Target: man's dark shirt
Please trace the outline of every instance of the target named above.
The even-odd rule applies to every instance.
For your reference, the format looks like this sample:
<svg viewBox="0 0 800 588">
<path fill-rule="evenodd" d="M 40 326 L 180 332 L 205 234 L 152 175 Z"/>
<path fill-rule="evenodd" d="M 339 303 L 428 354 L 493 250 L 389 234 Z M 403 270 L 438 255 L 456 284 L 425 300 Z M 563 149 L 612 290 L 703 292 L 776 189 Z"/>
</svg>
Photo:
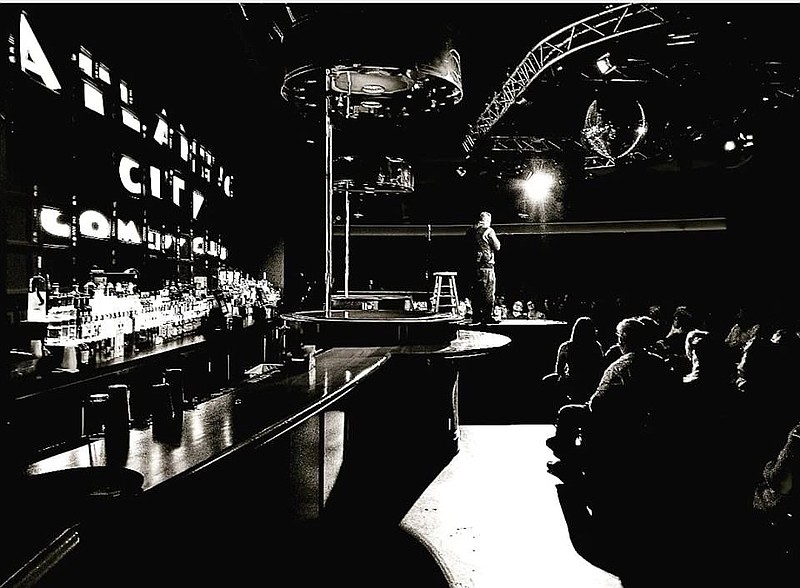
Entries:
<svg viewBox="0 0 800 588">
<path fill-rule="evenodd" d="M 495 260 L 494 249 L 489 240 L 484 237 L 485 233 L 491 229 L 487 227 L 475 226 L 468 229 L 467 236 L 473 248 L 473 257 L 472 262 L 475 268 L 490 268 L 494 266 Z"/>
</svg>

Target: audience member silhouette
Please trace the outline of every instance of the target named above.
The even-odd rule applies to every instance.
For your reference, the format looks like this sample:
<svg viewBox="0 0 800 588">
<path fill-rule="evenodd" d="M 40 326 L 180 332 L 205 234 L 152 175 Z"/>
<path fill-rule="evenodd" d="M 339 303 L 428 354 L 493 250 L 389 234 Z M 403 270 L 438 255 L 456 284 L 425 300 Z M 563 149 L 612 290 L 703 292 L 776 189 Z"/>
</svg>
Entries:
<svg viewBox="0 0 800 588">
<path fill-rule="evenodd" d="M 758 481 L 764 463 L 775 455 L 783 444 L 786 430 L 800 420 L 800 396 L 795 387 L 797 376 L 797 363 L 800 358 L 800 340 L 794 331 L 779 323 L 763 324 L 745 346 L 738 364 L 736 382 L 749 417 L 749 425 L 746 430 L 749 440 L 745 457 L 750 466 L 753 479 Z"/>
<path fill-rule="evenodd" d="M 658 325 L 659 334 L 658 339 L 664 338 L 669 328 L 668 324 L 669 321 L 665 319 L 665 311 L 661 304 L 653 304 L 648 307 L 646 314 L 648 316 L 655 320 Z"/>
<path fill-rule="evenodd" d="M 644 316 L 628 317 L 617 324 L 618 344 L 608 349 L 609 363 L 589 401 L 567 403 L 558 410 L 555 435 L 546 442 L 558 459 L 547 466 L 584 503 L 598 541 L 612 544 L 613 568 L 626 587 L 680 585 L 688 576 L 704 585 L 780 577 L 774 569 L 797 570 L 800 528 L 791 525 L 797 502 L 791 490 L 800 474 L 800 394 L 794 388 L 800 348 L 797 324 L 751 304 L 741 308 L 733 328 L 718 320 L 714 330 L 697 328 L 702 323 L 680 306 L 675 309 L 673 324 L 659 347 L 665 358 L 654 352 L 652 333 Z M 682 536 L 679 546 L 671 538 Z"/>
<path fill-rule="evenodd" d="M 587 402 L 582 404 L 568 404 L 559 409 L 556 424 L 556 434 L 546 442 L 556 456 L 564 460 L 575 457 L 576 442 L 580 437 L 580 463 L 574 464 L 586 474 L 589 468 L 601 475 L 603 467 L 614 467 L 630 457 L 642 448 L 640 443 L 648 427 L 651 412 L 663 399 L 669 386 L 676 383 L 663 359 L 647 350 L 651 337 L 646 326 L 639 318 L 631 317 L 619 322 L 616 329 L 621 356 L 605 369 L 595 391 Z M 625 463 L 623 469 L 631 467 L 632 463 Z"/>
<path fill-rule="evenodd" d="M 643 342 L 645 349 L 660 356 L 660 351 L 658 346 L 659 330 L 659 326 L 657 321 L 649 315 L 640 315 L 635 317 L 643 326 Z M 621 357 L 624 353 L 620 344 L 619 339 L 606 350 L 604 355 L 607 366 Z"/>
<path fill-rule="evenodd" d="M 793 577 L 800 565 L 800 528 L 798 522 L 800 515 L 800 436 L 800 421 L 789 430 L 779 452 L 765 463 L 758 483 L 753 493 L 753 503 L 755 518 L 754 535 L 760 549 L 757 554 L 760 558 L 760 570 L 763 580 L 768 583 L 775 581 L 784 582 L 786 578 Z"/>
<path fill-rule="evenodd" d="M 511 314 L 510 312 L 509 318 L 516 319 L 527 319 L 527 313 L 523 304 L 522 300 L 515 300 L 512 305 Z"/>
<path fill-rule="evenodd" d="M 547 317 L 543 311 L 539 307 L 535 300 L 529 299 L 526 304 L 527 310 L 527 318 L 532 319 L 546 319 Z"/>
<path fill-rule="evenodd" d="M 656 342 L 657 352 L 664 357 L 671 369 L 681 376 L 687 374 L 692 367 L 685 348 L 687 334 L 697 325 L 695 318 L 687 306 L 678 306 L 673 313 L 669 330 L 665 336 Z"/>
<path fill-rule="evenodd" d="M 639 317 L 620 320 L 616 329 L 622 355 L 605 369 L 596 391 L 582 409 L 562 407 L 557 425 L 557 434 L 563 416 L 572 420 L 571 427 L 578 427 L 581 452 L 571 460 L 579 462 L 577 466 L 564 465 L 553 474 L 566 473 L 566 479 L 571 482 L 580 481 L 585 488 L 587 504 L 592 513 L 593 524 L 610 540 L 617 543 L 617 552 L 624 560 L 621 565 L 627 575 L 635 576 L 651 563 L 656 554 L 648 552 L 644 542 L 653 530 L 642 513 L 650 512 L 658 495 L 652 489 L 658 485 L 658 464 L 654 462 L 650 432 L 653 416 L 677 384 L 663 359 L 646 348 L 653 342 L 651 332 Z M 580 469 L 583 478 L 573 475 L 575 467 Z"/>
<path fill-rule="evenodd" d="M 686 335 L 685 352 L 692 369 L 659 407 L 652 420 L 653 456 L 660 472 L 660 483 L 654 493 L 658 503 L 657 516 L 659 525 L 679 533 L 692 528 L 691 536 L 685 538 L 685 546 L 693 545 L 692 551 L 708 556 L 705 544 L 722 546 L 744 529 L 748 519 L 753 487 L 747 469 L 741 461 L 748 441 L 741 433 L 744 424 L 740 395 L 731 377 L 733 368 L 723 339 L 707 331 L 696 329 Z M 715 488 L 714 495 L 707 500 L 698 500 L 698 491 L 705 488 Z"/>
<path fill-rule="evenodd" d="M 646 432 L 652 411 L 662 403 L 674 379 L 670 374 L 663 358 L 651 352 L 648 348 L 652 343 L 652 333 L 641 318 L 629 318 L 621 320 L 617 327 L 619 343 L 623 355 L 606 368 L 595 392 L 589 400 L 592 451 L 596 452 L 599 457 L 639 451 L 635 442 Z M 620 462 L 614 457 L 610 465 Z"/>
<path fill-rule="evenodd" d="M 584 403 L 589 399 L 596 389 L 605 366 L 603 350 L 597 338 L 597 332 L 592 319 L 588 316 L 581 316 L 574 321 L 570 338 L 559 345 L 556 357 L 555 372 L 558 377 L 558 382 L 567 403 Z"/>
<path fill-rule="evenodd" d="M 725 343 L 730 349 L 734 357 L 737 361 L 741 356 L 747 344 L 757 335 L 761 325 L 761 321 L 755 308 L 752 304 L 740 306 L 737 312 L 733 323 L 725 339 Z"/>
</svg>

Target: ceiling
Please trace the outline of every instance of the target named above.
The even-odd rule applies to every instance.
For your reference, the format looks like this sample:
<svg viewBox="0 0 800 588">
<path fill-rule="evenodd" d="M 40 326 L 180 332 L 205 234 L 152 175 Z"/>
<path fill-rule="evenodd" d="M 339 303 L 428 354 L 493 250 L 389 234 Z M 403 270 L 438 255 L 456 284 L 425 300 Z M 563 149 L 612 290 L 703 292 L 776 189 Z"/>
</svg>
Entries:
<svg viewBox="0 0 800 588">
<path fill-rule="evenodd" d="M 346 121 L 341 124 L 342 135 L 356 128 L 352 149 L 374 145 L 374 136 L 386 136 L 414 156 L 458 161 L 469 154 L 490 165 L 529 151 L 572 152 L 598 159 L 581 135 L 589 105 L 596 99 L 621 128 L 628 122 L 646 121 L 647 133 L 639 147 L 617 161 L 584 161 L 586 176 L 596 176 L 642 160 L 665 169 L 680 159 L 692 166 L 711 165 L 728 156 L 720 147 L 729 135 L 747 134 L 773 123 L 779 115 L 793 108 L 800 83 L 798 64 L 790 49 L 800 7 L 796 4 L 664 4 L 646 5 L 652 27 L 616 37 L 598 23 L 610 22 L 615 31 L 624 29 L 622 22 L 613 20 L 623 6 L 585 3 L 426 4 L 316 5 L 244 5 L 243 9 L 257 22 L 271 16 L 271 42 L 284 48 L 283 61 L 292 63 L 292 36 L 303 22 L 318 20 L 333 34 L 317 33 L 325 40 L 313 51 L 304 50 L 303 60 L 325 66 L 338 45 L 356 45 L 368 61 L 377 42 L 363 30 L 377 30 L 376 38 L 392 35 L 390 44 L 399 63 L 411 51 L 408 46 L 436 36 L 460 53 L 464 98 L 452 108 L 399 121 Z M 483 133 L 478 134 L 475 146 L 468 150 L 461 144 L 516 67 L 530 58 L 528 53 L 554 32 L 551 42 L 569 37 L 565 29 L 582 19 L 598 33 L 588 36 L 597 41 L 540 68 L 524 89 L 514 90 L 514 103 Z M 597 59 L 606 55 L 613 69 L 605 75 L 598 70 Z M 603 17 L 597 15 L 614 7 L 614 15 Z M 497 141 L 494 137 L 521 138 L 517 141 Z"/>
<path fill-rule="evenodd" d="M 596 42 L 543 68 L 525 88 L 514 93 L 513 103 L 468 150 L 463 143 L 513 72 L 545 38 L 584 18 L 595 26 L 594 16 L 619 4 L 576 3 L 255 3 L 33 4 L 30 9 L 57 23 L 70 23 L 94 50 L 159 90 L 190 127 L 203 130 L 206 140 L 239 165 L 240 193 L 251 191 L 251 201 L 311 185 L 323 175 L 323 108 L 302 109 L 280 96 L 286 71 L 303 64 L 324 69 L 338 59 L 402 67 L 418 58 L 421 50 L 437 43 L 458 50 L 464 94 L 456 104 L 402 118 L 334 116 L 334 153 L 361 155 L 380 153 L 406 158 L 413 166 L 418 194 L 464 191 L 481 202 L 480 191 L 498 192 L 501 181 L 523 171 L 533 157 L 564 162 L 575 185 L 623 178 L 630 174 L 745 169 L 783 151 L 787 135 L 796 123 L 800 68 L 792 41 L 800 10 L 800 4 L 712 3 L 667 3 L 648 5 L 659 26 Z M 617 133 L 616 155 L 630 147 L 632 128 L 646 122 L 647 133 L 630 153 L 609 160 L 600 156 L 582 136 L 589 106 L 595 101 Z M 393 220 L 430 222 L 448 216 L 453 203 L 444 197 L 438 205 L 431 199 L 404 209 Z M 722 147 L 725 138 L 754 135 L 754 147 L 726 152 Z M 598 70 L 596 61 L 606 53 L 613 70 L 605 75 Z M 311 25 L 314 35 L 297 32 Z"/>
</svg>

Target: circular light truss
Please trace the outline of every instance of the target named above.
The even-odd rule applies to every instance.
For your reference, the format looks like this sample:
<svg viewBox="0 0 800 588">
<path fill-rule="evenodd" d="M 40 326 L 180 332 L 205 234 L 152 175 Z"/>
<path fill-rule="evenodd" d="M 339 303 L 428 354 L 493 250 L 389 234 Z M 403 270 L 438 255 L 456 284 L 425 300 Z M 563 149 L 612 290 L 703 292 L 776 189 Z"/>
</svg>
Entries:
<svg viewBox="0 0 800 588">
<path fill-rule="evenodd" d="M 333 171 L 334 178 L 333 183 L 335 190 L 364 194 L 408 194 L 414 192 L 414 179 L 410 164 L 400 157 L 385 156 L 374 158 L 364 158 L 350 155 L 337 158 L 334 162 Z"/>
<path fill-rule="evenodd" d="M 377 117 L 403 117 L 417 113 L 437 111 L 459 103 L 463 96 L 459 53 L 451 48 L 438 61 L 407 68 L 392 66 L 353 64 L 349 65 L 336 65 L 329 68 L 329 80 L 325 79 L 325 68 L 315 65 L 304 65 L 286 74 L 281 91 L 281 97 L 305 110 L 324 107 L 325 101 L 330 95 L 332 111 L 349 118 L 366 115 Z"/>
<path fill-rule="evenodd" d="M 611 162 L 621 159 L 632 153 L 640 144 L 646 135 L 648 127 L 644 109 L 640 102 L 636 100 L 630 105 L 626 105 L 628 111 L 622 116 L 614 116 L 595 98 L 587 108 L 583 127 L 581 131 L 581 138 L 585 146 L 596 154 Z"/>
<path fill-rule="evenodd" d="M 654 6 L 632 3 L 606 6 L 603 11 L 575 22 L 553 33 L 535 45 L 494 95 L 470 129 L 462 144 L 466 152 L 471 151 L 477 143 L 523 95 L 531 84 L 543 72 L 569 55 L 588 47 L 593 47 L 599 43 L 633 33 L 659 26 L 666 20 L 656 13 Z"/>
</svg>

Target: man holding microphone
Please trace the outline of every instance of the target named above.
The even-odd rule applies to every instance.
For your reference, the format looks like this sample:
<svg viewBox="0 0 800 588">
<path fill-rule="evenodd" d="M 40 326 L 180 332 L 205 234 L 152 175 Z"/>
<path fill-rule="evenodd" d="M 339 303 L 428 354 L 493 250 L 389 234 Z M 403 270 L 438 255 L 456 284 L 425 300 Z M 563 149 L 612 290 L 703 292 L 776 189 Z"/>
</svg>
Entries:
<svg viewBox="0 0 800 588">
<path fill-rule="evenodd" d="M 472 294 L 473 324 L 494 324 L 500 322 L 491 316 L 495 300 L 496 283 L 495 268 L 495 254 L 500 248 L 500 242 L 494 230 L 491 226 L 491 213 L 485 211 L 480 213 L 477 223 L 468 229 L 466 235 L 471 248 L 473 265 L 471 286 Z"/>
</svg>

